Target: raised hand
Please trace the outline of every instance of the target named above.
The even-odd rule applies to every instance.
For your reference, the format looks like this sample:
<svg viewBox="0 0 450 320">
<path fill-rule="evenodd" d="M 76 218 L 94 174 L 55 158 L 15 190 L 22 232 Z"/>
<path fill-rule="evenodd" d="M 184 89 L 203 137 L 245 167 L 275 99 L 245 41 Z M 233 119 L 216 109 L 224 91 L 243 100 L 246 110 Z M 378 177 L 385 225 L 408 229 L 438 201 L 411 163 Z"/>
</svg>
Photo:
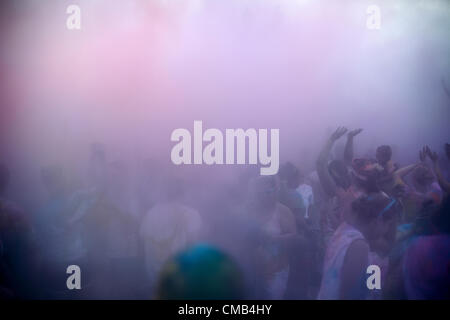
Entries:
<svg viewBox="0 0 450 320">
<path fill-rule="evenodd" d="M 330 138 L 333 142 L 337 140 L 343 136 L 347 131 L 347 128 L 343 127 L 338 127 L 336 131 L 332 134 Z"/>
<path fill-rule="evenodd" d="M 361 128 L 357 129 L 355 129 L 349 132 L 348 133 L 348 137 L 352 138 L 362 132 L 364 130 Z"/>
</svg>

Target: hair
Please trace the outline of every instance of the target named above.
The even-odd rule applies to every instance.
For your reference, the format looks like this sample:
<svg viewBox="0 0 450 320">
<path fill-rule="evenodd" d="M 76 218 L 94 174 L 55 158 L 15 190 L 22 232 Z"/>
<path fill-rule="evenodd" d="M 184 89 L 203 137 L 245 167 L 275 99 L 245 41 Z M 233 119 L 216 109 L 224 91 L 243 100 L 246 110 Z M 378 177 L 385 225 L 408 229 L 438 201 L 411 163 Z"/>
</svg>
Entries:
<svg viewBox="0 0 450 320">
<path fill-rule="evenodd" d="M 289 183 L 298 182 L 302 178 L 300 172 L 296 166 L 290 162 L 286 162 L 286 163 L 282 165 L 279 171 L 278 175 L 281 181 L 286 181 Z"/>
<path fill-rule="evenodd" d="M 2 164 L 0 164 L 0 194 L 2 194 L 6 189 L 9 183 L 10 177 L 10 173 L 7 167 Z"/>
<path fill-rule="evenodd" d="M 217 300 L 230 299 L 244 299 L 244 285 L 242 272 L 234 259 L 219 249 L 209 245 L 203 244 L 199 244 L 182 251 L 167 261 L 161 272 L 158 280 L 156 294 L 158 299 L 167 300 L 176 299 L 174 300 L 186 299 L 190 300 L 207 299 Z"/>
<path fill-rule="evenodd" d="M 365 190 L 366 193 L 375 193 L 381 191 L 378 185 L 378 181 L 381 176 L 381 168 L 375 160 L 369 159 L 354 159 L 352 162 L 352 169 L 356 184 L 361 188 Z"/>
</svg>

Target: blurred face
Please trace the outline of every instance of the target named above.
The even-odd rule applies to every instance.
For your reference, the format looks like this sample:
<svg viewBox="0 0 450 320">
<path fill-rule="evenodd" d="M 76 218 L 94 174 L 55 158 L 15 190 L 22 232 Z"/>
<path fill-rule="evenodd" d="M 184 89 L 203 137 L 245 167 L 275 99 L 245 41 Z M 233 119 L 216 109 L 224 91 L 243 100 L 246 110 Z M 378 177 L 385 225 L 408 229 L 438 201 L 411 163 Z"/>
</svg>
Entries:
<svg viewBox="0 0 450 320">
<path fill-rule="evenodd" d="M 281 167 L 279 176 L 282 181 L 286 181 L 287 188 L 288 187 L 292 189 L 296 189 L 300 184 L 302 180 L 302 176 L 300 172 L 296 166 L 291 163 L 287 163 Z"/>
<path fill-rule="evenodd" d="M 274 178 L 264 177 L 260 177 L 257 181 L 254 186 L 254 194 L 256 203 L 260 206 L 270 208 L 276 205 L 277 200 L 277 196 L 278 190 L 276 182 Z"/>
<path fill-rule="evenodd" d="M 381 167 L 379 163 L 376 162 L 371 160 L 358 159 L 353 161 L 355 161 L 355 171 L 360 175 L 369 178 L 374 178 L 378 177 L 381 171 L 383 171 L 383 167 Z"/>
</svg>

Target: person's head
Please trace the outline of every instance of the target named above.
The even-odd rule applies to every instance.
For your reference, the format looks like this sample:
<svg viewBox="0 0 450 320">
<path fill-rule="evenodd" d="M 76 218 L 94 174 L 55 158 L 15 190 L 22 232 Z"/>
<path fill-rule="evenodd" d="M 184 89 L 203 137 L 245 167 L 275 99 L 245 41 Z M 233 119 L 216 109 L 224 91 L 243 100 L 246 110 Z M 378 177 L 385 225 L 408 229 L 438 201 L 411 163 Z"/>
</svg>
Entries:
<svg viewBox="0 0 450 320">
<path fill-rule="evenodd" d="M 169 260 L 163 268 L 158 280 L 157 289 L 157 298 L 164 300 L 189 300 L 206 299 L 210 300 L 237 299 L 244 299 L 244 289 L 245 291 L 242 273 L 235 261 L 225 253 L 218 249 L 209 245 L 200 244 L 186 249 Z"/>
<path fill-rule="evenodd" d="M 367 159 L 354 159 L 352 163 L 352 171 L 354 180 L 359 187 L 363 189 L 367 193 L 379 192 L 379 188 L 377 182 L 381 175 L 383 168 L 375 160 Z"/>
<path fill-rule="evenodd" d="M 381 145 L 383 146 L 379 146 L 376 150 L 376 158 L 378 162 L 382 165 L 385 165 L 387 162 L 391 160 L 392 154 L 392 150 L 390 146 L 388 145 Z"/>
<path fill-rule="evenodd" d="M 430 169 L 428 167 L 424 166 L 419 166 L 414 170 L 413 175 L 413 179 L 416 184 L 422 187 L 426 187 L 430 185 L 434 180 L 434 176 Z"/>
<path fill-rule="evenodd" d="M 359 230 L 363 233 L 367 241 L 372 245 L 375 243 L 388 232 L 397 221 L 398 215 L 401 210 L 401 205 L 397 199 L 388 197 L 387 195 L 382 192 L 379 192 L 361 196 L 352 202 L 352 207 L 355 224 Z"/>
<path fill-rule="evenodd" d="M 351 183 L 351 178 L 347 168 L 345 164 L 342 160 L 333 160 L 329 163 L 328 168 L 329 172 L 336 185 L 346 190 L 350 187 Z"/>
<path fill-rule="evenodd" d="M 50 195 L 54 195 L 64 191 L 65 185 L 65 180 L 63 174 L 62 167 L 54 165 L 53 166 L 49 166 L 41 168 L 41 180 L 45 188 L 46 188 Z"/>
<path fill-rule="evenodd" d="M 9 171 L 7 167 L 1 164 L 0 165 L 0 195 L 4 194 L 7 188 L 9 183 L 10 175 Z"/>
<path fill-rule="evenodd" d="M 275 176 L 258 176 L 251 179 L 249 185 L 249 193 L 251 198 L 251 202 L 255 205 L 261 208 L 273 208 L 277 201 L 278 189 L 278 185 Z"/>
<path fill-rule="evenodd" d="M 288 187 L 294 189 L 295 189 L 300 185 L 302 178 L 301 174 L 297 167 L 293 164 L 290 162 L 288 162 L 281 166 L 281 167 L 278 174 L 279 176 L 281 181 L 285 181 L 286 182 Z"/>
</svg>

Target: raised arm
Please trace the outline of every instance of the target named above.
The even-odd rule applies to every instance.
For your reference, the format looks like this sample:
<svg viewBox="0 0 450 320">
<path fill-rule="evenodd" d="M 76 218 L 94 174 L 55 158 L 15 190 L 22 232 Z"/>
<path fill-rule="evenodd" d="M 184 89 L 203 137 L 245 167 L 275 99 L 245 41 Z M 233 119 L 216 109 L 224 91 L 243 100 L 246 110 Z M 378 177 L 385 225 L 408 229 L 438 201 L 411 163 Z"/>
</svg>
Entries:
<svg viewBox="0 0 450 320">
<path fill-rule="evenodd" d="M 318 158 L 316 162 L 316 167 L 319 179 L 322 186 L 325 192 L 330 196 L 334 196 L 336 193 L 336 185 L 329 173 L 328 168 L 328 163 L 329 155 L 334 144 L 336 140 L 343 136 L 348 130 L 344 127 L 339 127 L 331 136 L 327 141 L 325 145 L 320 153 Z"/>
<path fill-rule="evenodd" d="M 347 141 L 345 146 L 344 155 L 344 160 L 348 166 L 349 165 L 352 163 L 353 157 L 353 138 L 357 135 L 362 132 L 363 129 L 359 128 L 361 129 L 356 129 L 349 132 L 348 131 L 347 137 Z"/>
<path fill-rule="evenodd" d="M 392 173 L 392 176 L 395 181 L 405 183 L 403 179 L 406 176 L 416 169 L 417 167 L 426 165 L 425 161 L 426 157 L 425 148 L 422 149 L 424 150 L 419 151 L 419 155 L 420 163 L 410 164 L 412 165 L 405 166 L 396 170 Z"/>
</svg>

